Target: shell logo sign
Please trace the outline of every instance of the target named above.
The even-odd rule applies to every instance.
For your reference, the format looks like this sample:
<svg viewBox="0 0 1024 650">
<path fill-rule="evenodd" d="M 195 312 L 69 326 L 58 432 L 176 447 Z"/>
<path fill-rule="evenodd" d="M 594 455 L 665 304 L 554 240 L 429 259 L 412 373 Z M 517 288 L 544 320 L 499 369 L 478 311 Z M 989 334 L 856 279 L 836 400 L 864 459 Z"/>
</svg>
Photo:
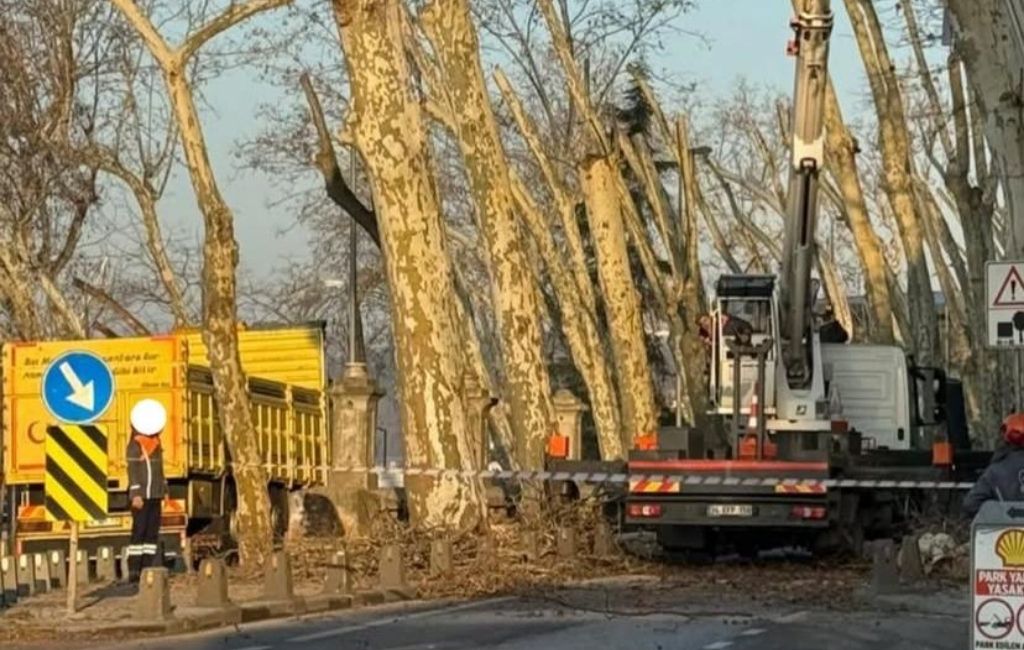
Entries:
<svg viewBox="0 0 1024 650">
<path fill-rule="evenodd" d="M 1012 568 L 1024 567 L 1024 530 L 1018 529 L 1012 529 L 1004 532 L 997 539 L 995 551 L 1005 567 L 1014 567 Z"/>
</svg>

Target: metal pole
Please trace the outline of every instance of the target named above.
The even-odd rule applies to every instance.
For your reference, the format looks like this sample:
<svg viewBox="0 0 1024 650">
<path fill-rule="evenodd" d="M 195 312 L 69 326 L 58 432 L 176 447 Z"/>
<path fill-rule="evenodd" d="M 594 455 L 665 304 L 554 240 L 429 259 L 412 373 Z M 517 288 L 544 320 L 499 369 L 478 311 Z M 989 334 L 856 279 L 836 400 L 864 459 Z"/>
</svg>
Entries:
<svg viewBox="0 0 1024 650">
<path fill-rule="evenodd" d="M 79 545 L 79 523 L 75 521 L 71 523 L 68 558 L 67 599 L 67 613 L 71 615 L 75 614 L 77 610 L 77 592 L 78 588 L 77 579 L 77 569 L 76 565 Z M 61 566 L 55 570 L 64 570 Z"/>
<path fill-rule="evenodd" d="M 358 248 L 358 233 L 356 220 L 351 218 L 350 223 L 349 258 L 349 278 L 350 282 L 349 301 L 349 342 L 350 364 L 360 364 L 365 362 L 365 353 L 363 347 L 363 336 L 359 311 L 358 284 L 358 266 L 357 262 Z M 357 194 L 357 183 L 358 179 L 356 151 L 353 146 L 350 150 L 350 171 L 353 193 Z"/>
<path fill-rule="evenodd" d="M 766 378 L 766 356 L 772 345 L 771 339 L 767 339 L 758 346 L 757 351 L 758 372 L 757 389 L 758 410 L 757 421 L 758 459 L 763 459 L 766 440 L 766 416 L 765 412 Z"/>
</svg>

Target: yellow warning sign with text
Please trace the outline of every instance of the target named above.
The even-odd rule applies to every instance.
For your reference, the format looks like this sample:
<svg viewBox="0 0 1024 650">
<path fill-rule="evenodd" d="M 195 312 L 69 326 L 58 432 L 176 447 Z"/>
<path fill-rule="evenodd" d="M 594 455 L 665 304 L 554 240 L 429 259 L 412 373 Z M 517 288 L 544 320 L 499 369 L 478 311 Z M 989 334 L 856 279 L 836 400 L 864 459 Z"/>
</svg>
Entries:
<svg viewBox="0 0 1024 650">
<path fill-rule="evenodd" d="M 152 398 L 161 401 L 168 409 L 168 426 L 164 433 L 165 448 L 171 457 L 165 458 L 169 473 L 179 459 L 173 457 L 183 435 L 184 405 L 182 394 L 186 380 L 186 343 L 178 336 L 147 337 L 7 344 L 3 346 L 4 427 L 4 480 L 9 484 L 43 483 L 46 464 L 45 444 L 49 427 L 59 424 L 44 406 L 42 395 L 42 375 L 52 360 L 68 352 L 77 351 L 89 352 L 100 357 L 109 366 L 114 380 L 112 404 L 96 423 L 106 431 L 109 438 L 111 480 L 125 473 L 125 465 L 120 450 L 127 445 L 130 409 L 139 399 Z"/>
</svg>

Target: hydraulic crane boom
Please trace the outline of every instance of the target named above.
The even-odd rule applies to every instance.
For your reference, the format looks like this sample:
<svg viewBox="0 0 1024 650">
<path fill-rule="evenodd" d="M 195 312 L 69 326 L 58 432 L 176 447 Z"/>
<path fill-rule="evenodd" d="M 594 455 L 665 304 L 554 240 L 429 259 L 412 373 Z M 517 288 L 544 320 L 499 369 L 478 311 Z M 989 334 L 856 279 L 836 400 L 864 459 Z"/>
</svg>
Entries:
<svg viewBox="0 0 1024 650">
<path fill-rule="evenodd" d="M 781 315 L 781 330 L 784 340 L 783 359 L 790 388 L 804 388 L 812 379 L 811 339 L 813 324 L 811 316 L 811 274 L 815 259 L 815 238 L 819 176 L 823 167 L 824 145 L 824 101 L 828 81 L 827 62 L 833 19 L 829 0 L 795 0 L 796 16 L 791 25 L 795 32 L 795 38 L 789 45 L 788 52 L 796 57 L 795 81 L 791 128 L 791 159 L 788 189 L 787 219 L 780 288 L 782 306 Z"/>
</svg>

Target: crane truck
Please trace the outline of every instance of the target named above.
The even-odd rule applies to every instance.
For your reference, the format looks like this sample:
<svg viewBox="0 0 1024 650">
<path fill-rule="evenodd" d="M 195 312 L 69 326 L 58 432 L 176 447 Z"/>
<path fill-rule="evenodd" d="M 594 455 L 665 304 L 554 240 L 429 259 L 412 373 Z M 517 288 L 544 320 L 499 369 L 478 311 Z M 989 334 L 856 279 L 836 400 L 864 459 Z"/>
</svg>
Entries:
<svg viewBox="0 0 1024 650">
<path fill-rule="evenodd" d="M 892 534 L 911 500 L 935 495 L 892 487 L 892 482 L 945 480 L 976 470 L 988 457 L 969 449 L 960 385 L 937 368 L 920 367 L 899 346 L 824 342 L 813 310 L 818 286 L 813 277 L 819 182 L 824 156 L 824 102 L 828 79 L 827 65 L 833 18 L 829 0 L 800 0 L 791 26 L 796 34 L 786 49 L 796 60 L 787 210 L 782 266 L 779 275 L 725 275 L 716 281 L 708 379 L 710 414 L 728 431 L 723 445 L 710 432 L 678 427 L 661 428 L 656 443 L 631 450 L 623 470 L 630 475 L 622 513 L 625 524 L 655 530 L 661 546 L 671 551 L 700 550 L 714 552 L 726 546 L 747 554 L 762 547 L 795 544 L 816 549 L 859 549 L 866 536 Z M 749 325 L 742 338 L 724 324 L 737 318 Z M 854 487 L 831 487 L 826 479 L 845 479 Z M 551 464 L 557 470 L 575 469 L 569 460 Z M 761 480 L 767 477 L 795 479 L 785 484 Z M 858 481 L 886 481 L 869 487 L 856 487 Z"/>
</svg>

